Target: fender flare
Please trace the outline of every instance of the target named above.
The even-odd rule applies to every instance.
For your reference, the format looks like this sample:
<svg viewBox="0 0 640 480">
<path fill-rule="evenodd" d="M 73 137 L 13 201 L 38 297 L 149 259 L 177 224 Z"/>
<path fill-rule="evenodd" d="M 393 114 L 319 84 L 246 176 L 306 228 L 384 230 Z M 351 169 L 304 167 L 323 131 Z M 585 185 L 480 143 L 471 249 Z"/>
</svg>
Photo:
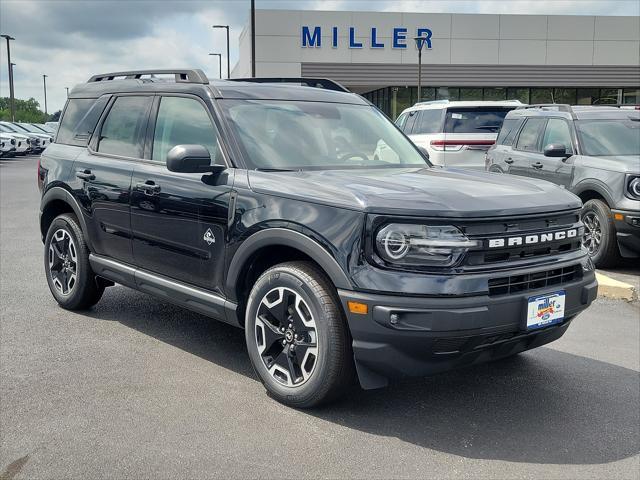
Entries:
<svg viewBox="0 0 640 480">
<path fill-rule="evenodd" d="M 595 180 L 584 180 L 576 185 L 572 190 L 574 194 L 580 196 L 580 194 L 584 192 L 589 190 L 593 190 L 604 198 L 608 205 L 612 208 L 615 203 L 611 195 L 607 189 L 606 185 L 599 181 Z"/>
<path fill-rule="evenodd" d="M 81 208 L 77 201 L 70 192 L 63 188 L 57 186 L 49 188 L 43 196 L 41 202 L 39 223 L 43 238 L 43 241 L 47 232 L 42 232 L 42 215 L 46 208 L 52 201 L 61 200 L 70 206 L 78 220 L 86 242 L 92 252 L 94 247 L 88 234 L 88 228 Z"/>
<path fill-rule="evenodd" d="M 348 277 L 333 256 L 317 242 L 304 234 L 284 228 L 277 227 L 260 231 L 247 238 L 236 251 L 229 265 L 226 281 L 226 291 L 230 294 L 235 293 L 241 272 L 250 256 L 262 248 L 269 246 L 285 246 L 297 249 L 309 256 L 324 270 L 336 288 L 341 289 L 352 290 L 352 284 Z"/>
</svg>

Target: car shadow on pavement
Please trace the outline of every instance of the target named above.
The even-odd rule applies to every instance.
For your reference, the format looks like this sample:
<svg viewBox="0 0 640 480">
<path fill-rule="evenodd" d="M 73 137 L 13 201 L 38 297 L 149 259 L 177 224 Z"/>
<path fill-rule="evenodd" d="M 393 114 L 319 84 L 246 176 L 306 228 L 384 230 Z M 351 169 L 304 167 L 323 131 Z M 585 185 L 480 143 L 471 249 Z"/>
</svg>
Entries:
<svg viewBox="0 0 640 480">
<path fill-rule="evenodd" d="M 349 428 L 375 435 L 396 438 L 419 446 L 468 458 L 550 464 L 600 464 L 628 458 L 640 452 L 639 372 L 612 364 L 543 347 L 506 360 L 471 367 L 426 378 L 399 381 L 384 390 L 363 391 L 356 387 L 342 400 L 322 408 L 300 412 Z M 87 315 L 103 320 L 112 320 L 257 381 L 247 356 L 243 331 L 132 291 L 121 292 L 117 300 L 108 296 Z"/>
</svg>

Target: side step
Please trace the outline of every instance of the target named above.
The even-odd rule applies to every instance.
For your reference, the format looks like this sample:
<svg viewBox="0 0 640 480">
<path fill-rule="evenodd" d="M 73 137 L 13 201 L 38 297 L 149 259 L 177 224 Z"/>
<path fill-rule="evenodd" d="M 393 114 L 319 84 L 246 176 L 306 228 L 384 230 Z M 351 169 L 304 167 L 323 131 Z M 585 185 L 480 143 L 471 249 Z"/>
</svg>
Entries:
<svg viewBox="0 0 640 480">
<path fill-rule="evenodd" d="M 190 286 L 181 282 L 97 255 L 90 253 L 89 260 L 95 274 L 108 280 L 121 284 L 194 311 L 214 318 L 237 327 L 242 326 L 237 316 L 237 304 L 205 290 Z"/>
</svg>

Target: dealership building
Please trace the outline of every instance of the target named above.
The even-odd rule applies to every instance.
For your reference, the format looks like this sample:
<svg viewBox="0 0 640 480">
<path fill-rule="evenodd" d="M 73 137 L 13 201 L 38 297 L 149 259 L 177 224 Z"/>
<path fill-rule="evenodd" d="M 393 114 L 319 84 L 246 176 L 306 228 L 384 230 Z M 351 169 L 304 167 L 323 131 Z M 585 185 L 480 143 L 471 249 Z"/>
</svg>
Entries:
<svg viewBox="0 0 640 480">
<path fill-rule="evenodd" d="M 256 10 L 255 37 L 256 77 L 320 77 L 333 79 L 355 92 L 361 93 L 393 118 L 417 100 L 418 52 L 414 38 L 418 36 L 426 39 L 422 52 L 422 100 L 493 100 L 516 99 L 526 103 L 566 103 L 575 104 L 608 103 L 640 104 L 640 17 L 596 16 L 453 14 L 322 11 Z M 240 35 L 240 57 L 231 77 L 251 77 L 251 30 L 248 24 Z"/>
</svg>

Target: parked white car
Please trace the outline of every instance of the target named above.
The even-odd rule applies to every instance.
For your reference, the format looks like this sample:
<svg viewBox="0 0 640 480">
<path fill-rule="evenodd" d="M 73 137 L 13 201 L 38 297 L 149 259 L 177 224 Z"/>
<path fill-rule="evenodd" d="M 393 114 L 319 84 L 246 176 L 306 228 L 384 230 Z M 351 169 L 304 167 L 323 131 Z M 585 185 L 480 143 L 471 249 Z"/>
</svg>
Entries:
<svg viewBox="0 0 640 480">
<path fill-rule="evenodd" d="M 28 123 L 12 123 L 17 127 L 24 130 L 25 134 L 29 135 L 31 134 L 37 136 L 40 140 L 38 147 L 38 151 L 43 151 L 48 146 L 49 146 L 53 139 L 53 135 L 44 131 L 39 128 L 32 125 Z"/>
<path fill-rule="evenodd" d="M 4 122 L 0 122 L 0 133 L 6 134 L 15 139 L 16 141 L 15 146 L 15 150 L 14 154 L 19 155 L 24 155 L 31 151 L 31 141 L 29 136 L 18 133 L 14 131 L 7 126 L 4 125 Z"/>
<path fill-rule="evenodd" d="M 8 134 L 4 133 L 0 133 L 0 156 L 3 157 L 12 156 L 12 154 L 15 150 L 15 146 L 16 140 Z"/>
<path fill-rule="evenodd" d="M 44 125 L 54 131 L 54 133 L 57 132 L 59 124 L 59 122 L 46 122 Z"/>
<path fill-rule="evenodd" d="M 486 153 L 489 147 L 494 144 L 507 112 L 523 105 L 518 100 L 498 101 L 457 101 L 439 100 L 441 101 L 421 102 L 403 111 L 395 122 L 415 144 L 428 152 L 431 163 L 442 166 L 484 170 Z M 385 161 L 384 153 L 381 149 L 379 159 Z"/>
</svg>

